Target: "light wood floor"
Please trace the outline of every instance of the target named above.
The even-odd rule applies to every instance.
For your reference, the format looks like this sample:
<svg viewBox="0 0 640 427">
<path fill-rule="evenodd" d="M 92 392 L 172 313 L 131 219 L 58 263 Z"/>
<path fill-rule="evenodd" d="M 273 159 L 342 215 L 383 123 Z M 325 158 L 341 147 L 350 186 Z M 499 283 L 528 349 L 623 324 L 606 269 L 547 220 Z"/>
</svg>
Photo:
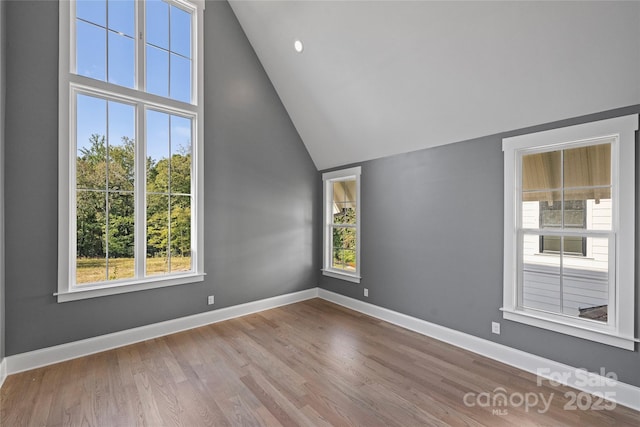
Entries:
<svg viewBox="0 0 640 427">
<path fill-rule="evenodd" d="M 262 425 L 266 426 L 349 425 L 373 426 L 464 425 L 505 426 L 510 425 L 639 426 L 640 413 L 619 406 L 613 410 L 586 411 L 562 409 L 569 401 L 563 396 L 572 389 L 537 385 L 533 375 L 321 300 L 315 299 L 46 367 L 10 376 L 0 392 L 0 426 L 190 426 Z M 492 413 L 492 407 L 468 406 L 463 401 L 474 403 L 472 396 L 493 392 L 502 386 L 508 395 L 531 393 L 553 396 L 549 411 L 544 414 L 542 403 L 527 412 L 523 406 L 496 407 L 508 412 L 502 415 Z"/>
</svg>

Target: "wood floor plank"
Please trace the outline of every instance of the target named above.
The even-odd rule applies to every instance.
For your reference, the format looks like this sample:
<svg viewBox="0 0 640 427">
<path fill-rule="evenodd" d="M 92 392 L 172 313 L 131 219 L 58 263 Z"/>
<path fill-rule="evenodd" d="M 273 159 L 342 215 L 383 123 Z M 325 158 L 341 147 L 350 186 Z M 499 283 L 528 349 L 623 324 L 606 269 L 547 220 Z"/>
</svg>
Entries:
<svg viewBox="0 0 640 427">
<path fill-rule="evenodd" d="M 241 378 L 241 380 L 244 384 L 270 413 L 274 416 L 283 427 L 292 427 L 298 425 L 289 414 L 295 414 L 293 410 L 288 413 L 274 398 L 272 394 L 267 393 L 256 381 L 253 375 L 249 374 Z"/>
<path fill-rule="evenodd" d="M 123 426 L 186 426 L 429 426 L 640 426 L 640 413 L 619 405 L 612 410 L 565 410 L 569 394 L 578 392 L 567 387 L 556 387 L 546 382 L 538 385 L 534 375 L 323 300 L 315 299 L 273 309 L 10 376 L 0 391 L 0 426 Z M 509 395 L 532 393 L 551 398 L 548 411 L 540 411 L 542 406 L 527 408 L 522 405 L 492 406 L 465 403 L 465 397 L 493 393 L 498 389 Z"/>
</svg>

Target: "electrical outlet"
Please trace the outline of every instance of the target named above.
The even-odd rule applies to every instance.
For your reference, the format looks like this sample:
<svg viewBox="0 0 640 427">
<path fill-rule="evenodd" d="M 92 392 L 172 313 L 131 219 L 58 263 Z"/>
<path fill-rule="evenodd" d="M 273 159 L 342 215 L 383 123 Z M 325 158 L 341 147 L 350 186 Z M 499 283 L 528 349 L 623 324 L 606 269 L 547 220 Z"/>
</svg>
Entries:
<svg viewBox="0 0 640 427">
<path fill-rule="evenodd" d="M 492 333 L 500 335 L 500 323 L 496 322 L 492 322 Z"/>
<path fill-rule="evenodd" d="M 364 296 L 367 297 L 368 297 L 368 288 L 364 288 Z"/>
<path fill-rule="evenodd" d="M 209 295 L 211 296 L 208 296 L 207 300 L 207 304 L 209 305 L 213 305 L 214 303 L 214 295 Z"/>
</svg>

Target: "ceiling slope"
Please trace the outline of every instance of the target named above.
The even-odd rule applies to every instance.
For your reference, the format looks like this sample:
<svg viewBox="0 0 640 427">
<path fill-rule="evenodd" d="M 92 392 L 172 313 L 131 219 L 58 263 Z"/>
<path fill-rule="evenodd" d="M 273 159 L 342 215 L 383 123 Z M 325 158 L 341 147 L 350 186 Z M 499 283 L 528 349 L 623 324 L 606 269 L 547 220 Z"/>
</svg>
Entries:
<svg viewBox="0 0 640 427">
<path fill-rule="evenodd" d="M 640 103 L 640 2 L 542 2 L 256 1 L 231 1 L 232 7 L 316 165 L 320 170 L 332 167 L 463 140 L 619 107 Z M 303 40 L 305 50 L 299 55 L 292 47 L 295 39 Z"/>
</svg>

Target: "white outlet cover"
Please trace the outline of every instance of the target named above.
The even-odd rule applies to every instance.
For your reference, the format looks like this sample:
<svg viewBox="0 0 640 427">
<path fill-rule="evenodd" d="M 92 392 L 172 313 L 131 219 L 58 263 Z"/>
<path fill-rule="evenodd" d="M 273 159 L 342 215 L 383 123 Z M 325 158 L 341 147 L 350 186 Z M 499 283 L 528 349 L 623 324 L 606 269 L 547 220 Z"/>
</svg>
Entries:
<svg viewBox="0 0 640 427">
<path fill-rule="evenodd" d="M 367 297 L 368 297 L 368 289 L 366 288 L 364 288 L 364 296 Z"/>
<path fill-rule="evenodd" d="M 496 334 L 500 334 L 500 323 L 496 322 L 492 322 L 492 333 Z"/>
</svg>

